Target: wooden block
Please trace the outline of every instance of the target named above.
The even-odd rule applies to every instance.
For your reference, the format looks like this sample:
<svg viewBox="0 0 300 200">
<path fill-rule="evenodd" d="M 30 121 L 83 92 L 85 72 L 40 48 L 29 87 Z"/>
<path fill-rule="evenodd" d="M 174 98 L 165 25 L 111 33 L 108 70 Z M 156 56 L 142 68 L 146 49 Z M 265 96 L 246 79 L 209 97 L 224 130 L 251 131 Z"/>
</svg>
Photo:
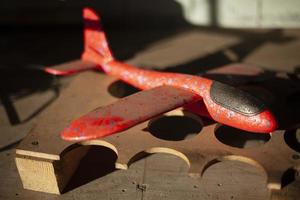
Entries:
<svg viewBox="0 0 300 200">
<path fill-rule="evenodd" d="M 39 157 L 24 156 L 17 154 L 16 158 L 16 162 L 17 166 L 24 188 L 36 191 L 46 192 L 49 193 L 60 194 L 63 188 L 64 188 L 75 171 L 79 163 L 81 158 L 85 155 L 89 148 L 87 145 L 86 147 L 72 150 L 62 158 L 58 161 L 56 160 L 39 158 Z"/>
<path fill-rule="evenodd" d="M 79 143 L 63 141 L 59 135 L 60 131 L 72 120 L 102 105 L 106 105 L 116 100 L 108 91 L 110 87 L 115 80 L 110 77 L 100 73 L 92 72 L 83 72 L 74 79 L 58 98 L 40 117 L 39 122 L 21 143 L 16 150 L 16 163 L 24 188 L 32 190 L 50 193 L 60 194 L 76 169 L 81 159 L 86 153 L 91 145 L 98 145 L 107 147 L 114 151 L 117 155 L 116 168 L 121 169 L 126 169 L 134 162 L 146 154 L 159 153 L 165 153 L 177 156 L 184 160 L 189 166 L 189 172 L 192 177 L 201 177 L 205 170 L 215 163 L 225 160 L 236 160 L 261 168 L 266 172 L 267 182 L 266 186 L 270 189 L 280 189 L 282 176 L 287 169 L 296 169 L 300 164 L 299 159 L 293 159 L 298 152 L 289 147 L 285 142 L 284 137 L 286 133 L 283 131 L 277 131 L 271 134 L 269 141 L 265 144 L 255 148 L 251 148 L 243 149 L 228 145 L 220 140 L 217 133 L 222 126 L 215 124 L 208 125 L 200 118 L 190 113 L 186 113 L 179 109 L 170 112 L 151 120 L 138 125 L 119 134 L 113 135 L 102 140 L 92 140 Z M 186 117 L 191 118 L 203 127 L 195 137 L 188 139 L 168 140 L 157 137 L 150 133 L 153 124 L 164 118 L 172 117 L 173 116 Z M 220 134 L 227 134 L 232 130 L 230 129 Z"/>
</svg>

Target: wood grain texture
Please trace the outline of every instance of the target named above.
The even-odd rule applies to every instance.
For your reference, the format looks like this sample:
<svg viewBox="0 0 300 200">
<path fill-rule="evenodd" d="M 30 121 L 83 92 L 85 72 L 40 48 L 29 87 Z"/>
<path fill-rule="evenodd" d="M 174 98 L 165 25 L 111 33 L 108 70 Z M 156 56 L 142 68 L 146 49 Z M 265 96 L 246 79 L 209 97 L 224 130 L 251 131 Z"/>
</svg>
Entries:
<svg viewBox="0 0 300 200">
<path fill-rule="evenodd" d="M 284 143 L 284 131 L 277 131 L 271 134 L 270 140 L 265 144 L 255 148 L 243 149 L 227 145 L 219 141 L 216 137 L 215 132 L 219 127 L 217 124 L 205 125 L 202 119 L 189 113 L 178 110 L 173 111 L 150 121 L 145 122 L 123 132 L 119 134 L 108 137 L 102 140 L 93 140 L 77 143 L 63 141 L 59 136 L 60 131 L 73 119 L 99 106 L 108 104 L 116 99 L 108 93 L 107 87 L 112 84 L 114 80 L 99 73 L 91 72 L 85 72 L 76 77 L 64 91 L 60 96 L 57 101 L 50 106 L 47 111 L 40 116 L 40 120 L 35 127 L 21 143 L 16 150 L 17 157 L 16 162 L 24 187 L 28 189 L 52 193 L 61 193 L 72 175 L 75 171 L 81 160 L 87 152 L 88 148 L 80 148 L 80 146 L 86 146 L 97 145 L 105 147 L 109 149 L 117 155 L 116 168 L 121 169 L 126 169 L 144 156 L 156 153 L 170 154 L 178 157 L 184 161 L 188 167 L 189 174 L 196 179 L 202 177 L 210 167 L 219 162 L 240 162 L 249 165 L 262 171 L 266 178 L 265 187 L 271 190 L 277 190 L 281 189 L 281 180 L 284 172 L 289 169 L 299 167 L 299 160 L 292 159 L 293 155 L 297 155 L 297 151 L 290 148 Z M 203 125 L 202 131 L 192 138 L 178 141 L 165 140 L 155 137 L 149 133 L 149 127 L 153 121 L 163 117 L 169 117 L 172 116 L 186 116 L 196 120 L 199 123 Z"/>
<path fill-rule="evenodd" d="M 297 175 L 295 181 L 278 190 L 267 191 L 266 186 L 266 175 L 262 169 L 237 161 L 224 161 L 216 163 L 207 169 L 201 178 L 192 178 L 187 175 L 189 168 L 185 161 L 173 155 L 160 153 L 148 156 L 131 164 L 127 170 L 113 170 L 116 157 L 115 152 L 105 147 L 93 146 L 92 152 L 83 157 L 76 171 L 66 187 L 70 188 L 61 196 L 23 189 L 21 180 L 15 164 L 15 149 L 20 141 L 31 129 L 36 123 L 37 117 L 23 124 L 14 126 L 10 124 L 3 104 L 0 104 L 0 127 L 1 131 L 0 150 L 0 199 L 11 200 L 27 199 L 38 200 L 70 200 L 129 199 L 170 199 L 174 200 L 189 199 L 200 199 L 207 200 L 216 199 L 225 200 L 232 199 L 255 200 L 295 200 L 300 198 L 300 181 Z M 191 29 L 178 30 L 144 29 L 145 24 L 141 24 L 143 30 L 121 29 L 118 25 L 118 30 L 112 32 L 111 40 L 117 57 L 123 59 L 131 59 L 125 61 L 138 66 L 190 73 L 204 73 L 212 69 L 219 69 L 218 66 L 236 61 L 255 64 L 270 70 L 295 72 L 299 70 L 300 57 L 298 56 L 300 49 L 300 30 L 249 30 Z M 81 41 L 81 27 L 77 29 L 56 27 L 40 30 L 40 26 L 32 29 L 19 29 L 1 32 L 3 55 L 1 59 L 1 67 L 10 67 L 14 63 L 20 68 L 35 64 L 54 64 L 79 57 L 82 50 Z M 53 97 L 53 92 L 47 86 L 47 90 L 37 91 L 18 99 L 12 99 L 21 120 L 25 119 L 44 102 Z M 23 86 L 28 81 L 37 79 L 30 76 L 25 81 L 19 80 L 23 73 L 16 77 L 7 76 L 5 70 L 0 72 L 3 87 L 14 84 Z M 113 87 L 118 94 L 123 95 L 123 89 L 128 87 L 115 81 Z M 273 83 L 269 84 L 281 94 L 286 90 L 286 86 L 279 87 Z M 59 79 L 59 83 L 79 78 L 85 74 L 81 74 L 77 77 Z M 227 139 L 240 144 L 242 139 L 233 136 Z M 44 79 L 35 86 L 45 85 L 48 79 Z M 64 84 L 60 94 L 64 96 L 64 90 L 69 87 Z M 92 81 L 98 80 L 99 76 L 90 77 Z M 228 76 L 229 82 L 233 81 L 235 77 Z M 78 11 L 78 20 L 81 20 L 81 11 Z M 90 88 L 83 88 L 78 82 L 78 87 L 85 90 Z M 94 178 L 85 181 L 89 176 Z M 101 92 L 94 88 L 96 93 Z M 77 99 L 75 94 L 73 101 Z M 266 97 L 272 98 L 271 94 Z M 68 106 L 68 102 L 63 106 Z"/>
</svg>

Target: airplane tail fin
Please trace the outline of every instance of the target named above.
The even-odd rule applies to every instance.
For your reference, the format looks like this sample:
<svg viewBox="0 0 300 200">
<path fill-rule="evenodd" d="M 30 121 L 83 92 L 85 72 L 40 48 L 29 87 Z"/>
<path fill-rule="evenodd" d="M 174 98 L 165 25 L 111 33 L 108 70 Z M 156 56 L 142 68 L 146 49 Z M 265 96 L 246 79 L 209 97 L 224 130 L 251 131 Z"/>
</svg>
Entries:
<svg viewBox="0 0 300 200">
<path fill-rule="evenodd" d="M 88 62 L 77 62 L 66 63 L 52 67 L 44 67 L 43 70 L 47 73 L 54 75 L 68 75 L 75 74 L 79 72 L 92 69 L 97 68 L 102 65 L 113 59 L 113 56 L 109 48 L 105 34 L 101 26 L 100 22 L 100 18 L 95 11 L 90 8 L 83 8 L 84 30 L 84 51 L 81 57 L 81 61 L 90 61 Z"/>
<path fill-rule="evenodd" d="M 87 7 L 83 9 L 84 31 L 84 51 L 81 58 L 88 61 L 94 62 L 101 65 L 113 59 L 113 56 L 110 49 L 103 29 L 100 23 L 101 19 L 93 9 Z"/>
</svg>

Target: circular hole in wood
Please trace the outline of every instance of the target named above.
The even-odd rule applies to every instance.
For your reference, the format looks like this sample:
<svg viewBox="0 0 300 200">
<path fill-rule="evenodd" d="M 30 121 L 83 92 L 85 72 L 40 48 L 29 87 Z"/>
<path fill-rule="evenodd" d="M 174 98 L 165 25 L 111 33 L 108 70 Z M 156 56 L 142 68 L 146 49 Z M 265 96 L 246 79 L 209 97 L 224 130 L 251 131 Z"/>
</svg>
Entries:
<svg viewBox="0 0 300 200">
<path fill-rule="evenodd" d="M 164 116 L 151 120 L 149 124 L 148 125 L 148 131 L 154 136 L 161 139 L 165 140 L 174 141 L 178 141 L 182 140 L 189 139 L 199 134 L 202 129 L 203 126 L 201 121 L 188 116 L 168 115 L 169 116 L 164 115 Z"/>
<path fill-rule="evenodd" d="M 244 199 L 246 194 L 251 194 L 251 198 L 256 199 L 268 199 L 268 190 L 266 186 L 267 177 L 265 171 L 261 168 L 251 164 L 240 161 L 234 160 L 225 160 L 220 162 L 216 162 L 208 167 L 204 172 L 200 181 L 201 185 L 199 187 L 204 189 L 201 190 L 211 198 L 208 199 Z"/>
<path fill-rule="evenodd" d="M 284 135 L 284 139 L 287 145 L 294 150 L 300 153 L 300 129 L 296 129 L 298 130 L 287 131 Z"/>
<path fill-rule="evenodd" d="M 300 98 L 300 90 L 298 87 L 298 90 L 292 92 L 288 95 L 286 99 L 287 103 L 285 104 L 289 105 L 286 107 L 293 108 L 293 110 L 298 111 L 299 114 Z"/>
<path fill-rule="evenodd" d="M 138 89 L 125 83 L 125 82 L 119 80 L 112 83 L 108 86 L 108 92 L 113 96 L 118 98 L 122 98 L 130 95 L 135 93 L 139 91 Z"/>
<path fill-rule="evenodd" d="M 157 157 L 155 156 L 162 157 L 169 157 L 176 158 L 176 160 L 180 160 L 180 163 L 185 163 L 185 165 L 180 167 L 182 170 L 184 166 L 184 171 L 187 172 L 190 166 L 190 162 L 188 158 L 182 153 L 176 150 L 170 148 L 158 147 L 154 147 L 143 151 L 142 151 L 136 154 L 132 157 L 130 159 L 128 163 L 128 167 L 129 165 L 131 169 L 132 168 L 131 165 L 135 164 L 133 163 L 141 162 L 141 160 L 147 161 L 146 160 L 150 157 Z M 169 162 L 168 163 L 167 163 L 164 164 L 167 164 L 169 171 L 172 167 L 168 167 L 172 164 L 173 168 L 176 166 L 174 165 Z M 164 172 L 167 169 L 163 169 Z M 150 166 L 155 166 L 151 164 Z"/>
<path fill-rule="evenodd" d="M 189 165 L 182 158 L 177 156 L 172 153 L 155 153 L 155 151 L 142 159 L 138 160 L 130 165 L 129 170 L 133 171 L 141 171 L 141 167 L 143 170 L 143 182 L 137 182 L 136 186 L 136 190 L 140 192 L 144 192 L 148 193 L 153 196 L 153 199 L 201 199 L 202 191 L 199 191 L 198 188 L 193 188 L 198 185 L 198 180 L 188 176 Z M 160 191 L 158 192 L 153 192 L 154 191 Z"/>
<path fill-rule="evenodd" d="M 245 131 L 231 127 L 223 125 L 218 127 L 215 131 L 215 135 L 218 140 L 224 144 L 234 147 L 241 148 L 251 148 L 260 146 L 264 144 L 269 141 L 271 137 L 270 134 L 268 134 L 254 133 Z"/>
<path fill-rule="evenodd" d="M 113 172 L 115 169 L 115 163 L 117 159 L 117 155 L 115 151 L 107 147 L 95 145 L 88 146 L 90 145 L 84 146 L 77 145 L 71 150 L 64 153 L 62 159 L 62 168 L 68 168 L 72 169 L 76 166 L 76 162 L 79 162 L 78 166 L 67 185 L 63 192 L 67 192 L 101 177 Z M 76 160 L 82 156 L 81 161 Z"/>
<path fill-rule="evenodd" d="M 285 187 L 290 184 L 294 182 L 296 178 L 297 174 L 297 171 L 295 169 L 291 168 L 288 169 L 283 173 L 281 181 L 282 187 Z"/>
<path fill-rule="evenodd" d="M 180 173 L 186 175 L 189 169 L 189 167 L 186 162 L 186 161 L 181 158 L 181 157 L 174 155 L 171 153 L 154 153 L 145 158 L 148 166 L 147 165 L 148 170 L 157 170 L 163 172 L 168 172 L 176 174 L 176 173 Z M 175 175 L 174 178 L 176 177 Z"/>
</svg>

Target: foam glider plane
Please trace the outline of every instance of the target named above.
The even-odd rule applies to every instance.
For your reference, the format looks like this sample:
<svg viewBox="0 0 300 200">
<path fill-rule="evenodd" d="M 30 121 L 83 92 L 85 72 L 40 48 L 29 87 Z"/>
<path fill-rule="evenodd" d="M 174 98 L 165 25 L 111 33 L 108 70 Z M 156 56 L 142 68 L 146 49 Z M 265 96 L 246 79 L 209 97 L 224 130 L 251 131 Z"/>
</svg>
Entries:
<svg viewBox="0 0 300 200">
<path fill-rule="evenodd" d="M 95 63 L 95 65 L 80 66 L 79 68 L 56 69 L 50 68 L 44 68 L 46 72 L 56 75 L 69 75 L 82 71 L 92 69 L 98 69 L 109 75 L 113 76 L 139 89 L 145 90 L 124 98 L 110 105 L 100 107 L 90 112 L 71 122 L 61 133 L 62 139 L 73 141 L 95 139 L 111 135 L 127 129 L 158 115 L 183 106 L 188 110 L 198 115 L 208 117 L 219 123 L 223 124 L 247 131 L 259 133 L 269 133 L 273 131 L 277 128 L 277 123 L 273 114 L 266 106 L 263 101 L 252 95 L 246 92 L 225 84 L 202 77 L 184 74 L 161 72 L 141 69 L 118 61 L 114 58 L 109 47 L 105 34 L 100 23 L 100 17 L 90 8 L 83 8 L 84 27 L 84 51 L 81 59 Z"/>
</svg>

